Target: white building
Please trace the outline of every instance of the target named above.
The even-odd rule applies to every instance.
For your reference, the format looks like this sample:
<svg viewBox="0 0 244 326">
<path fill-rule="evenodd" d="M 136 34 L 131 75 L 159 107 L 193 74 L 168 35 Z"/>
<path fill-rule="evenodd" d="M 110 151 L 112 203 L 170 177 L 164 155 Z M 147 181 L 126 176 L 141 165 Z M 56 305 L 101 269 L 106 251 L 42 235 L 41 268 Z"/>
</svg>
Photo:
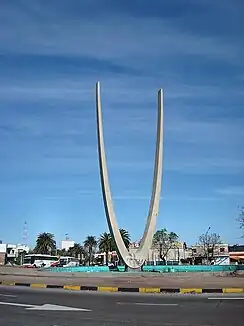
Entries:
<svg viewBox="0 0 244 326">
<path fill-rule="evenodd" d="M 208 251 L 201 245 L 196 245 L 191 247 L 193 260 L 195 261 L 197 260 L 201 262 L 203 264 L 207 264 L 210 262 L 211 264 L 222 265 L 229 265 L 230 263 L 229 247 L 228 244 L 224 244 L 222 243 L 220 244 L 216 244 L 215 246 L 209 245 L 209 249 Z"/>
<path fill-rule="evenodd" d="M 193 264 L 206 264 L 210 263 L 218 265 L 226 265 L 230 264 L 229 252 L 228 248 L 228 244 L 219 244 L 215 246 L 213 254 L 209 254 L 209 258 L 213 255 L 212 259 L 207 260 L 205 256 L 206 255 L 203 246 L 197 245 L 193 246 L 189 248 L 184 248 L 184 244 L 185 243 L 181 242 L 176 243 L 174 248 L 168 250 L 162 249 L 162 256 L 164 257 L 167 264 L 179 264 L 188 262 L 192 261 Z M 148 264 L 153 265 L 161 264 L 163 262 L 160 258 L 160 253 L 158 248 L 151 248 L 148 252 L 148 256 L 146 260 Z M 130 252 L 132 253 L 136 251 L 138 246 L 133 243 L 130 248 Z"/>
<path fill-rule="evenodd" d="M 0 264 L 2 265 L 6 262 L 16 263 L 16 261 L 20 254 L 24 252 L 28 253 L 30 249 L 28 246 L 21 244 L 0 244 Z"/>
<path fill-rule="evenodd" d="M 72 240 L 68 239 L 64 240 L 62 240 L 61 243 L 61 247 L 62 251 L 64 248 L 66 251 L 70 249 L 68 248 L 74 247 L 74 243 L 76 243 Z"/>
<path fill-rule="evenodd" d="M 0 265 L 4 265 L 6 260 L 7 244 L 2 244 L 1 242 L 0 247 Z"/>
</svg>

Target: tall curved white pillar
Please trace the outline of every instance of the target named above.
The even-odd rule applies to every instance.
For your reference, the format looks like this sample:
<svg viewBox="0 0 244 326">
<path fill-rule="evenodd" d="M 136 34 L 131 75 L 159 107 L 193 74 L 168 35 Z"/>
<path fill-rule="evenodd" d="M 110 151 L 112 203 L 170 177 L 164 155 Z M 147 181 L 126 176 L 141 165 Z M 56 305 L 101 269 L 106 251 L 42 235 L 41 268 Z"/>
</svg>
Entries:
<svg viewBox="0 0 244 326">
<path fill-rule="evenodd" d="M 163 91 L 161 88 L 158 92 L 158 107 L 157 130 L 156 151 L 155 155 L 154 172 L 152 192 L 149 211 L 144 232 L 141 243 L 136 252 L 132 254 L 127 250 L 120 233 L 114 210 L 110 187 L 109 183 L 103 133 L 102 112 L 100 94 L 100 83 L 97 81 L 96 88 L 96 103 L 97 125 L 98 149 L 100 173 L 103 198 L 107 220 L 111 235 L 113 236 L 120 254 L 123 260 L 128 267 L 134 269 L 139 268 L 144 262 L 147 257 L 148 251 L 151 246 L 156 226 L 156 221 L 159 209 L 159 205 L 161 192 L 162 171 L 163 159 Z"/>
</svg>

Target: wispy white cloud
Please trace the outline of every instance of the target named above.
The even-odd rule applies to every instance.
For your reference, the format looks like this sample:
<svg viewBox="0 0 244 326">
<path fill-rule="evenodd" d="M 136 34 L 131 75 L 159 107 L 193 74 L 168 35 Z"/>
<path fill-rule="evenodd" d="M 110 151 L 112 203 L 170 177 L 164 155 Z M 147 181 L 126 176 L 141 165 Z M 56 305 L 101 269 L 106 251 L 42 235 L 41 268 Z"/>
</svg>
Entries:
<svg viewBox="0 0 244 326">
<path fill-rule="evenodd" d="M 97 14 L 92 10 L 91 12 L 95 19 L 91 20 L 84 17 L 74 19 L 56 9 L 55 14 L 45 6 L 41 5 L 37 7 L 31 2 L 27 2 L 25 6 L 3 6 L 0 15 L 0 20 L 5 28 L 0 28 L 1 49 L 1 53 L 27 53 L 49 55 L 67 55 L 76 56 L 85 55 L 112 60 L 127 61 L 132 59 L 133 64 L 139 66 L 145 65 L 141 58 L 154 59 L 160 53 L 162 58 L 167 58 L 173 54 L 182 55 L 196 55 L 202 57 L 208 57 L 233 63 L 240 63 L 243 56 L 243 49 L 234 41 L 208 36 L 199 36 L 177 27 L 177 20 L 172 24 L 169 20 L 156 18 L 142 17 L 132 17 L 124 12 L 112 12 L 108 10 L 104 17 Z M 8 22 L 4 17 L 13 17 Z M 105 18 L 109 18 L 106 23 Z"/>
<path fill-rule="evenodd" d="M 224 198 L 220 196 L 211 196 L 207 197 L 200 196 L 202 197 L 196 196 L 187 196 L 184 195 L 180 196 L 163 196 L 160 198 L 163 202 L 164 200 L 167 201 L 209 201 L 224 200 Z M 150 201 L 150 196 L 130 195 L 117 195 L 113 196 L 113 198 L 114 200 L 123 201 L 123 200 L 128 201 L 132 200 L 139 201 Z"/>
<path fill-rule="evenodd" d="M 223 196 L 227 197 L 234 196 L 243 197 L 244 195 L 244 187 L 242 186 L 227 186 L 229 187 L 225 187 L 218 189 L 216 189 L 216 193 L 217 193 Z"/>
<path fill-rule="evenodd" d="M 50 221 L 59 226 L 59 234 L 65 233 L 67 215 L 77 217 L 77 230 L 72 230 L 75 239 L 80 239 L 80 230 L 88 233 L 86 219 L 90 216 L 98 216 L 103 213 L 97 154 L 94 87 L 97 80 L 101 80 L 105 138 L 111 187 L 115 204 L 133 213 L 133 220 L 118 209 L 118 214 L 130 227 L 131 232 L 137 232 L 138 222 L 134 209 L 142 212 L 149 205 L 156 134 L 157 92 L 158 87 L 165 87 L 165 116 L 164 169 L 162 201 L 165 216 L 177 216 L 178 202 L 186 221 L 190 222 L 193 214 L 197 225 L 208 224 L 213 215 L 217 226 L 222 224 L 217 222 L 232 213 L 227 209 L 243 196 L 244 155 L 242 150 L 243 144 L 243 64 L 244 50 L 241 32 L 243 4 L 241 0 L 229 4 L 227 0 L 223 0 L 220 5 L 210 0 L 199 2 L 188 0 L 184 5 L 179 1 L 153 1 L 142 0 L 137 5 L 132 1 L 73 1 L 69 4 L 64 0 L 43 1 L 39 0 L 13 0 L 1 2 L 0 19 L 0 127 L 1 195 L 4 199 L 0 209 L 0 216 L 10 216 L 18 231 L 20 216 L 40 217 L 42 227 L 50 227 Z M 8 236 L 9 228 L 6 222 L 2 231 Z M 181 223 L 182 234 L 187 223 Z M 196 209 L 192 209 L 198 207 L 198 220 L 195 216 Z M 19 232 L 14 235 L 10 235 L 19 238 Z"/>
<path fill-rule="evenodd" d="M 169 82 L 161 85 L 159 79 L 152 79 L 149 77 L 133 77 L 114 74 L 111 71 L 111 75 L 100 78 L 88 75 L 79 77 L 71 75 L 66 78 L 56 76 L 45 78 L 36 76 L 26 80 L 15 80 L 8 83 L 4 80 L 0 81 L 0 100 L 16 100 L 18 99 L 27 101 L 40 100 L 62 100 L 71 102 L 74 101 L 92 101 L 94 98 L 95 83 L 100 79 L 102 86 L 102 97 L 106 99 L 106 103 L 146 103 L 144 104 L 156 102 L 156 95 L 159 88 L 164 88 L 164 94 L 166 102 L 170 100 L 176 100 L 177 106 L 180 100 L 184 99 L 199 100 L 214 100 L 221 99 L 224 93 L 229 97 L 234 97 L 243 100 L 244 94 L 241 87 L 206 86 L 206 85 L 181 84 L 175 80 L 173 84 Z M 170 73 L 168 77 L 172 77 Z"/>
<path fill-rule="evenodd" d="M 243 125 L 244 119 L 232 117 L 227 119 L 222 117 L 215 119 L 213 118 L 209 121 L 197 118 L 197 111 L 195 116 L 193 115 L 188 118 L 180 116 L 172 116 L 166 130 L 170 133 L 170 137 L 176 141 L 184 142 L 199 145 L 197 146 L 203 145 L 216 146 L 220 146 L 224 148 L 227 146 L 233 145 L 240 146 L 244 139 L 244 132 Z"/>
<path fill-rule="evenodd" d="M 69 82 L 62 85 L 57 85 L 61 83 L 59 83 L 57 78 L 54 83 L 47 82 L 46 85 L 37 85 L 35 86 L 31 85 L 31 80 L 28 85 L 24 86 L 7 86 L 5 83 L 5 86 L 1 87 L 0 94 L 0 100 L 8 100 L 13 101 L 20 100 L 24 100 L 29 102 L 35 100 L 35 101 L 46 100 L 60 100 L 68 102 L 84 100 L 91 100 L 92 90 L 91 88 L 89 91 L 88 86 L 85 90 L 81 88 L 81 84 Z"/>
<path fill-rule="evenodd" d="M 180 157 L 178 162 L 170 161 L 166 165 L 165 169 L 169 171 L 176 171 L 189 174 L 197 174 L 201 175 L 208 174 L 217 174 L 215 175 L 222 174 L 242 174 L 244 169 L 244 158 L 238 160 L 238 159 L 225 158 L 225 157 L 221 158 L 215 157 L 217 156 L 211 158 L 207 158 L 203 156 L 195 158 L 193 154 L 192 156 L 187 159 L 183 158 L 182 160 Z"/>
</svg>

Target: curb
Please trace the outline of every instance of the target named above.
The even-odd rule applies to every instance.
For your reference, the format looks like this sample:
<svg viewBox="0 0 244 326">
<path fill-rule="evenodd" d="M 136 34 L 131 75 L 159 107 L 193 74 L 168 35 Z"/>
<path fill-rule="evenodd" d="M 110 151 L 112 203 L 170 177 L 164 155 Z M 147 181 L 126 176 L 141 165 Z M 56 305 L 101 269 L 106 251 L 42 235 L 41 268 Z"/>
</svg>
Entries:
<svg viewBox="0 0 244 326">
<path fill-rule="evenodd" d="M 121 287 L 99 286 L 93 286 L 71 285 L 60 285 L 50 284 L 28 283 L 11 282 L 5 281 L 1 281 L 0 285 L 11 286 L 29 287 L 39 289 L 37 288 L 60 289 L 78 291 L 86 291 L 109 292 L 123 292 L 130 293 L 128 292 L 139 293 L 173 293 L 190 294 L 213 293 L 244 293 L 244 288 L 153 288 L 145 287 L 141 288 L 137 287 Z"/>
</svg>

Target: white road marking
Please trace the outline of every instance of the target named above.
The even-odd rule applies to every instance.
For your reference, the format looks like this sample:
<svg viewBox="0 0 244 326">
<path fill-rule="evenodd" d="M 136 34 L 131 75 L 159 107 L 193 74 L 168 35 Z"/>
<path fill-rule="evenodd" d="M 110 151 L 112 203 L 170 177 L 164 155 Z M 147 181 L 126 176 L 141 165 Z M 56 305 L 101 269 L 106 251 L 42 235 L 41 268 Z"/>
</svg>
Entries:
<svg viewBox="0 0 244 326">
<path fill-rule="evenodd" d="M 44 304 L 40 306 L 38 305 L 22 304 L 18 303 L 4 302 L 0 302 L 0 305 L 4 305 L 17 306 L 26 308 L 26 310 L 36 310 L 55 311 L 86 311 L 86 312 L 91 311 L 93 311 L 89 309 L 77 308 L 64 306 L 49 304 Z"/>
<path fill-rule="evenodd" d="M 117 302 L 117 304 L 122 305 L 134 305 L 149 306 L 178 306 L 178 304 L 174 303 L 147 303 L 133 302 L 135 303 L 131 302 Z"/>
<path fill-rule="evenodd" d="M 4 302 L 0 302 L 0 305 L 9 305 L 13 306 L 26 307 L 30 307 L 28 308 L 33 307 L 35 307 L 33 305 L 25 304 L 16 303 Z"/>
<path fill-rule="evenodd" d="M 18 296 L 14 295 L 2 294 L 0 294 L 0 296 L 5 297 L 11 297 L 16 298 Z"/>
<path fill-rule="evenodd" d="M 244 300 L 244 296 L 242 297 L 208 297 L 209 300 Z"/>
<path fill-rule="evenodd" d="M 49 304 L 45 304 L 41 306 L 36 306 L 28 308 L 26 309 L 29 310 L 37 310 L 60 311 L 92 311 L 88 309 L 78 308 L 71 307 L 56 305 Z"/>
<path fill-rule="evenodd" d="M 134 303 L 135 305 L 148 306 L 178 306 L 178 304 L 170 303 L 160 303 L 162 304 L 158 303 L 160 304 L 154 303 Z"/>
</svg>

